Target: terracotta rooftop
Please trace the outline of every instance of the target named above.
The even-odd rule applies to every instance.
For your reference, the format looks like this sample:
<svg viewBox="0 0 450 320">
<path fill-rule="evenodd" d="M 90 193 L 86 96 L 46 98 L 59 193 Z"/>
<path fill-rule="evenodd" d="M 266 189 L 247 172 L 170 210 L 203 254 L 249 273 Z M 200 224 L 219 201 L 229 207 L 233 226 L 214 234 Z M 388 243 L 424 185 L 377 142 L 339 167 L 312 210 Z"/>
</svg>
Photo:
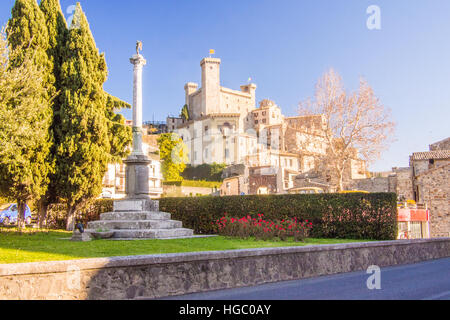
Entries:
<svg viewBox="0 0 450 320">
<path fill-rule="evenodd" d="M 412 157 L 412 160 L 422 160 L 441 159 L 449 159 L 450 157 L 450 150 L 438 150 L 440 151 L 421 152 L 413 153 Z"/>
</svg>

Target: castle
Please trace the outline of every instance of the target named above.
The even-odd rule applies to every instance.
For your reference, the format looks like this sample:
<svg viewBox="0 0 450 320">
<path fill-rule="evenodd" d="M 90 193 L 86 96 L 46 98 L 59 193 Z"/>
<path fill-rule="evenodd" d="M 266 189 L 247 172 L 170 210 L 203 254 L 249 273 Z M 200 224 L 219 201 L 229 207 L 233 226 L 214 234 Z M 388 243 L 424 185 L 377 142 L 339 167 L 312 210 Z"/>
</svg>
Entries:
<svg viewBox="0 0 450 320">
<path fill-rule="evenodd" d="M 295 177 L 302 173 L 309 172 L 317 167 L 317 156 L 325 153 L 327 146 L 322 135 L 325 125 L 322 115 L 291 117 L 285 117 L 278 106 L 273 101 L 265 99 L 257 107 L 256 96 L 257 85 L 250 83 L 240 86 L 240 91 L 222 87 L 220 80 L 220 72 L 221 60 L 217 58 L 204 58 L 200 63 L 202 74 L 201 87 L 195 83 L 186 83 L 185 88 L 185 103 L 188 109 L 189 118 L 175 117 L 167 117 L 167 125 L 169 132 L 177 133 L 188 147 L 189 153 L 189 164 L 195 166 L 203 164 L 224 163 L 230 166 L 238 166 L 239 170 L 228 170 L 225 176 L 226 180 L 221 195 L 242 194 L 286 193 L 295 187 Z M 352 178 L 365 178 L 365 169 L 361 170 L 351 169 Z M 360 161 L 355 160 L 354 167 L 364 167 Z M 231 187 L 232 183 L 239 186 L 237 190 Z"/>
</svg>

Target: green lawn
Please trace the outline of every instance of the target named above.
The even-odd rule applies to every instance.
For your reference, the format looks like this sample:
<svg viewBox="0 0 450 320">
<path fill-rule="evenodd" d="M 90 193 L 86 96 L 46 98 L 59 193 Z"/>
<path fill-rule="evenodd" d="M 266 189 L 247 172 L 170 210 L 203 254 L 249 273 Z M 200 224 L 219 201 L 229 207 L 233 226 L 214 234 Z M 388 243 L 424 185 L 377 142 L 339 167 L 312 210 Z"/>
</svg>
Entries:
<svg viewBox="0 0 450 320">
<path fill-rule="evenodd" d="M 18 234 L 13 230 L 1 229 L 0 234 L 0 264 L 22 263 L 44 261 L 54 261 L 103 257 L 125 256 L 188 252 L 228 250 L 256 248 L 314 245 L 356 242 L 362 242 L 362 240 L 311 239 L 304 243 L 266 241 L 246 240 L 220 237 L 168 240 L 154 240 L 120 241 L 100 240 L 88 242 L 72 242 L 66 239 L 71 237 L 71 233 L 63 231 L 37 232 L 32 231 L 22 234 Z"/>
</svg>

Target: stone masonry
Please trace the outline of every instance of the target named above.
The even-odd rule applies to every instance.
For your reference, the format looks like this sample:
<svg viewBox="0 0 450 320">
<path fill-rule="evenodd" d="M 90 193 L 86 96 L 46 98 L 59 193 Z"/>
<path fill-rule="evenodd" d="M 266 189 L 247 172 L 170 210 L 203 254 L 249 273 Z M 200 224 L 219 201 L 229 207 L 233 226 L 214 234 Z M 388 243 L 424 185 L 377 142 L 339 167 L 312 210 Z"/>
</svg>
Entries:
<svg viewBox="0 0 450 320">
<path fill-rule="evenodd" d="M 430 170 L 416 177 L 416 184 L 418 188 L 420 199 L 425 203 L 426 203 L 431 212 L 430 219 L 430 231 L 432 237 L 450 237 L 450 197 L 449 199 L 450 191 L 450 164 Z"/>
<path fill-rule="evenodd" d="M 172 254 L 164 254 L 149 256 L 123 257 L 5 265 L 0 265 L 0 299 L 41 300 L 78 300 L 82 299 L 97 300 L 112 300 L 135 299 L 142 297 L 154 298 L 241 287 L 342 273 L 367 270 L 368 266 L 375 265 L 382 267 L 415 263 L 450 256 L 450 238 L 444 239 L 396 241 L 281 248 L 275 248 Z"/>
</svg>

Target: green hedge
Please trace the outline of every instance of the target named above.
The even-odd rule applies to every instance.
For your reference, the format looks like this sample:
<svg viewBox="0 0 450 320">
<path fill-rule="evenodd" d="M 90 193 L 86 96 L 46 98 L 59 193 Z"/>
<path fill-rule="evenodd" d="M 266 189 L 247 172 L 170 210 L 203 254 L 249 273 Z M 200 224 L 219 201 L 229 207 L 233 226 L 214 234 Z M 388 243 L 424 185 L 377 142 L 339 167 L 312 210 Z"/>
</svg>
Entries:
<svg viewBox="0 0 450 320">
<path fill-rule="evenodd" d="M 185 227 L 194 229 L 196 234 L 212 234 L 216 233 L 213 222 L 225 215 L 232 217 L 240 217 L 247 215 L 255 217 L 262 212 L 267 220 L 278 220 L 290 218 L 296 218 L 302 221 L 309 220 L 314 226 L 311 236 L 321 238 L 339 238 L 385 240 L 394 240 L 397 236 L 397 212 L 396 195 L 392 193 L 378 193 L 368 194 L 357 193 L 353 194 L 286 195 L 250 196 L 215 197 L 189 198 L 165 198 L 160 200 L 160 207 L 161 211 L 172 213 L 173 219 L 182 221 Z"/>
</svg>

